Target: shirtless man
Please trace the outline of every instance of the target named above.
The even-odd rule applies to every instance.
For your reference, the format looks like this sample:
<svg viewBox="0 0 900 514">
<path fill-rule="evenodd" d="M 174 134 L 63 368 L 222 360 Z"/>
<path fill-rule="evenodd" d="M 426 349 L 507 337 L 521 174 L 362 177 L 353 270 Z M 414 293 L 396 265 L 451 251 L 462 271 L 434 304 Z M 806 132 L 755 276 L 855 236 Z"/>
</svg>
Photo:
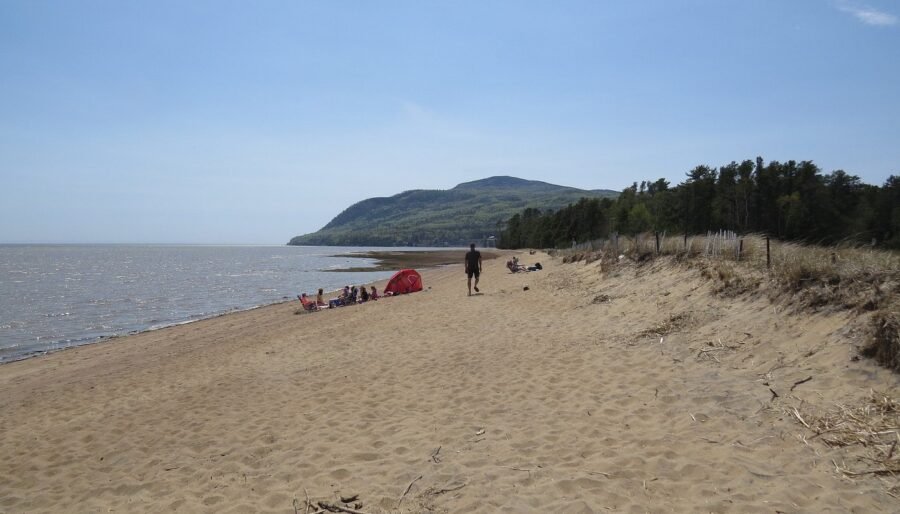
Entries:
<svg viewBox="0 0 900 514">
<path fill-rule="evenodd" d="M 474 275 L 475 281 L 474 288 L 476 292 L 479 292 L 478 286 L 480 274 L 482 269 L 482 260 L 480 252 L 475 250 L 475 243 L 470 243 L 470 251 L 465 254 L 465 270 L 467 275 L 468 295 L 471 296 L 472 292 L 472 278 Z"/>
</svg>

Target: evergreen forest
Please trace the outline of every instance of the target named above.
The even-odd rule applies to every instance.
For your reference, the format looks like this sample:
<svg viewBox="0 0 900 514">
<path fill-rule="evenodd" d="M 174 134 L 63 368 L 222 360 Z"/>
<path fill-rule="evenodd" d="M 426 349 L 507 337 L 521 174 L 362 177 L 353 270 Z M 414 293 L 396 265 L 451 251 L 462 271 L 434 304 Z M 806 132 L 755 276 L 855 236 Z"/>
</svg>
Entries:
<svg viewBox="0 0 900 514">
<path fill-rule="evenodd" d="M 562 248 L 573 244 L 607 237 L 612 233 L 627 235 L 650 231 L 674 233 L 701 234 L 722 229 L 743 233 L 762 233 L 781 239 L 821 244 L 871 244 L 894 249 L 900 248 L 900 176 L 890 176 L 881 186 L 865 184 L 857 177 L 839 169 L 825 175 L 812 161 L 765 162 L 762 158 L 727 164 L 718 168 L 702 165 L 690 170 L 682 183 L 672 187 L 666 179 L 635 183 L 615 198 L 583 198 L 558 210 L 527 208 L 511 217 L 501 233 L 499 245 L 504 248 Z"/>
</svg>

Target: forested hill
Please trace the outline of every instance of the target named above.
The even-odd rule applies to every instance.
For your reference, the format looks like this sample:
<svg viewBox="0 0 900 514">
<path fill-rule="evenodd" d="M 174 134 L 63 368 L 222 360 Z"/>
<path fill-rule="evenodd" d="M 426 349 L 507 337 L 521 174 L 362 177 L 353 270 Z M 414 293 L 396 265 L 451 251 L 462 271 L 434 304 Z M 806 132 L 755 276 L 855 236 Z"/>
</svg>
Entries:
<svg viewBox="0 0 900 514">
<path fill-rule="evenodd" d="M 389 197 L 370 198 L 352 205 L 338 215 L 319 231 L 291 238 L 289 245 L 365 246 L 460 246 L 498 234 L 506 220 L 526 208 L 559 209 L 584 197 L 594 198 L 615 197 L 619 193 L 609 190 L 585 190 L 504 176 L 499 176 L 460 184 L 449 190 L 411 190 Z"/>
</svg>

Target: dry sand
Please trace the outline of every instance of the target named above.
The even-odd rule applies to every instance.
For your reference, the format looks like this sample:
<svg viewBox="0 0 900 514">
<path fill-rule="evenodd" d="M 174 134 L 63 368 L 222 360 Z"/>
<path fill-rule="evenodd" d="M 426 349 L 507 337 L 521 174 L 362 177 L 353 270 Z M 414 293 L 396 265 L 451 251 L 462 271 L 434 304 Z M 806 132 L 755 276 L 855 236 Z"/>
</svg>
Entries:
<svg viewBox="0 0 900 514">
<path fill-rule="evenodd" d="M 297 302 L 266 307 L 0 366 L 0 512 L 296 512 L 306 512 L 306 492 L 314 503 L 358 495 L 347 507 L 364 512 L 892 512 L 900 505 L 881 478 L 867 474 L 853 481 L 837 473 L 833 462 L 851 465 L 852 449 L 831 449 L 817 441 L 787 410 L 862 400 L 871 388 L 897 393 L 897 377 L 866 360 L 852 361 L 857 334 L 846 327 L 847 314 L 796 314 L 763 298 L 724 299 L 716 296 L 697 271 L 660 262 L 602 273 L 599 264 L 565 264 L 542 254 L 521 256 L 526 264 L 540 259 L 546 271 L 511 275 L 501 259 L 486 262 L 481 295 L 467 297 L 461 265 L 423 273 L 428 291 L 349 308 L 295 315 Z"/>
</svg>

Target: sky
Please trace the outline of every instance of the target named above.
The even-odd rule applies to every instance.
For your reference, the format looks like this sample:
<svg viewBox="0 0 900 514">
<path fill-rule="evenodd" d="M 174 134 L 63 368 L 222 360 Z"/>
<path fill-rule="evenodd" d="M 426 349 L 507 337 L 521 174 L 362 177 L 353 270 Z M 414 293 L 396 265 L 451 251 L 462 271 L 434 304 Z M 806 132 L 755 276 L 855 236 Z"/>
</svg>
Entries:
<svg viewBox="0 0 900 514">
<path fill-rule="evenodd" d="M 824 172 L 842 169 L 878 186 L 900 171 L 900 2 L 885 0 L 419 1 L 87 1 L 3 0 L 0 4 L 0 243 L 141 243 L 284 244 L 293 236 L 317 230 L 354 202 L 413 189 L 447 189 L 464 182 L 502 174 L 586 189 L 622 189 L 637 180 L 664 178 L 677 185 L 697 165 L 719 166 L 746 159 L 814 161 Z"/>
</svg>

